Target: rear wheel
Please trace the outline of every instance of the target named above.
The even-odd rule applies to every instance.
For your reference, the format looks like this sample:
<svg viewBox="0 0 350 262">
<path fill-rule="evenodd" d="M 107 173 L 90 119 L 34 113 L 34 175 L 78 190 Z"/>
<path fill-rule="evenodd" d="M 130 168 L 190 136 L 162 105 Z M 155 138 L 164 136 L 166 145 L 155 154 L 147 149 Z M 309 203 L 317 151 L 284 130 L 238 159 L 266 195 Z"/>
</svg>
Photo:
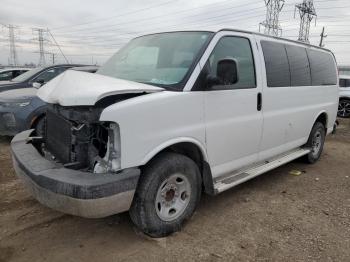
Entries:
<svg viewBox="0 0 350 262">
<path fill-rule="evenodd" d="M 326 132 L 325 127 L 322 123 L 318 122 L 316 122 L 313 127 L 311 132 L 307 143 L 304 147 L 309 148 L 311 149 L 310 153 L 305 156 L 304 159 L 307 162 L 312 164 L 316 162 L 320 157 L 323 150 L 323 146 L 324 146 Z"/>
<path fill-rule="evenodd" d="M 338 116 L 344 118 L 349 118 L 350 116 L 350 99 L 340 99 L 338 107 Z"/>
<path fill-rule="evenodd" d="M 191 217 L 201 196 L 201 176 L 197 165 L 189 157 L 174 153 L 165 153 L 150 162 L 143 171 L 135 195 L 130 211 L 130 216 L 136 226 L 145 233 L 153 237 L 163 237 L 180 230 L 184 222 Z"/>
</svg>

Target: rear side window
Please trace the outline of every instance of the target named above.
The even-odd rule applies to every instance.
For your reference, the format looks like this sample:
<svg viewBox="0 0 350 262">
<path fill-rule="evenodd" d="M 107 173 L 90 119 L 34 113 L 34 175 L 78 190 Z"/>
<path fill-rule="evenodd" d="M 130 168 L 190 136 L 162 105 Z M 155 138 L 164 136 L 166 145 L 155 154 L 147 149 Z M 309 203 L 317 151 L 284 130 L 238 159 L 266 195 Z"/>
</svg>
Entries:
<svg viewBox="0 0 350 262">
<path fill-rule="evenodd" d="M 331 54 L 329 53 L 319 51 L 311 50 L 307 50 L 308 55 L 311 69 L 312 85 L 336 85 L 337 83 L 337 75 L 335 63 L 333 58 Z"/>
<path fill-rule="evenodd" d="M 270 87 L 286 87 L 291 85 L 290 76 L 289 65 L 286 51 L 284 45 L 279 43 L 267 41 L 261 41 L 264 56 L 267 78 L 267 85 Z"/>
<path fill-rule="evenodd" d="M 311 84 L 311 77 L 308 57 L 307 54 L 306 49 L 302 47 L 290 45 L 285 45 L 289 62 L 290 69 L 291 85 L 292 86 L 310 86 Z"/>
</svg>

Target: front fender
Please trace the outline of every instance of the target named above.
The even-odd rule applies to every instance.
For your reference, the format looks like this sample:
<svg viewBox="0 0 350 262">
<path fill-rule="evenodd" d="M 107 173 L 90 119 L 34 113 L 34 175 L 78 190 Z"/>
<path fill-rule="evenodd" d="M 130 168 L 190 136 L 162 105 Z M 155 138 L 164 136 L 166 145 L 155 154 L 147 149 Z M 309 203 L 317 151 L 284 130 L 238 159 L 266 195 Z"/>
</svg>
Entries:
<svg viewBox="0 0 350 262">
<path fill-rule="evenodd" d="M 143 165 L 157 153 L 169 145 L 179 142 L 192 142 L 197 145 L 205 153 L 205 141 L 204 102 L 204 97 L 202 92 L 176 92 L 164 91 L 158 93 L 148 94 L 119 102 L 110 106 L 103 110 L 100 117 L 100 121 L 109 121 L 117 123 L 120 127 L 121 147 L 121 166 L 123 169 Z"/>
</svg>

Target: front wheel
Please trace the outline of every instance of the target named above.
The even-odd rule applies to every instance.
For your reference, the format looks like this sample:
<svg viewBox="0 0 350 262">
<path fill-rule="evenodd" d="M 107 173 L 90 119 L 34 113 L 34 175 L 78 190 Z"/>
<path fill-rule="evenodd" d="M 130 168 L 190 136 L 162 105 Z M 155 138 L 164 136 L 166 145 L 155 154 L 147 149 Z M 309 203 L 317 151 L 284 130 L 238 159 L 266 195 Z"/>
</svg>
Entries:
<svg viewBox="0 0 350 262">
<path fill-rule="evenodd" d="M 350 99 L 342 99 L 339 101 L 338 110 L 338 114 L 337 112 L 338 117 L 347 118 L 349 118 L 350 116 Z"/>
<path fill-rule="evenodd" d="M 306 162 L 312 164 L 316 162 L 320 157 L 323 150 L 323 146 L 324 146 L 326 132 L 325 127 L 322 123 L 318 122 L 316 122 L 313 127 L 311 132 L 307 143 L 304 147 L 311 149 L 310 153 L 305 156 L 304 159 Z"/>
<path fill-rule="evenodd" d="M 155 237 L 163 237 L 180 230 L 183 223 L 191 217 L 200 199 L 201 193 L 201 176 L 198 167 L 195 162 L 186 156 L 174 153 L 163 153 L 150 162 L 144 169 L 139 182 L 130 211 L 130 216 L 135 225 L 146 234 Z"/>
</svg>

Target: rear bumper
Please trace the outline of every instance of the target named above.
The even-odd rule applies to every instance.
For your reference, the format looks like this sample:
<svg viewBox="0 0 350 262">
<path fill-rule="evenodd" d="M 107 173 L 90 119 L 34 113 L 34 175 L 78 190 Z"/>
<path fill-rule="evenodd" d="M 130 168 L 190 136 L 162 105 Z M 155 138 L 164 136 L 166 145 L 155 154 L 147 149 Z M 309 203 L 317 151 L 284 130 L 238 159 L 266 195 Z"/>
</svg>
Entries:
<svg viewBox="0 0 350 262">
<path fill-rule="evenodd" d="M 84 217 L 95 218 L 104 217 L 126 211 L 130 208 L 141 171 L 137 168 L 126 169 L 117 174 L 108 173 L 106 174 L 96 174 L 68 169 L 48 160 L 41 156 L 34 146 L 27 142 L 32 130 L 21 132 L 11 141 L 11 148 L 14 168 L 18 176 L 25 184 L 35 198 L 44 205 L 59 211 L 70 214 Z"/>
</svg>

